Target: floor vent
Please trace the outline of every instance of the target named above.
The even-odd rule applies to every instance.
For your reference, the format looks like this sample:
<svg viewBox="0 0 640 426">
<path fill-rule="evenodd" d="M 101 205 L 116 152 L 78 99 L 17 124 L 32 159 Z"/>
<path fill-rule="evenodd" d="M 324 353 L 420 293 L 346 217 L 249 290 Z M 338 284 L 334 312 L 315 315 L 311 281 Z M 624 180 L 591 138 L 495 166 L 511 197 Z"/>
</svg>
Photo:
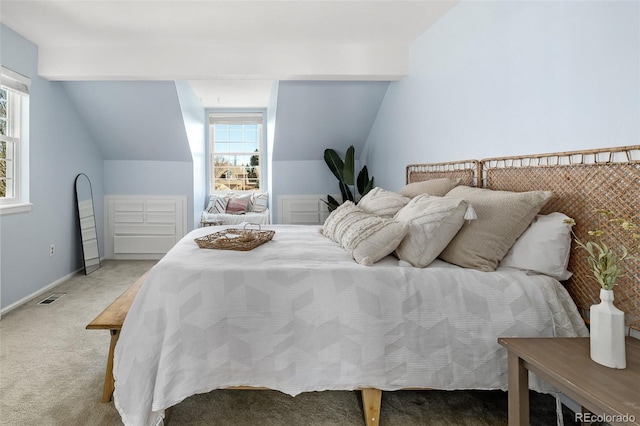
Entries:
<svg viewBox="0 0 640 426">
<path fill-rule="evenodd" d="M 47 305 L 51 304 L 57 300 L 61 297 L 65 295 L 65 293 L 55 293 L 48 296 L 44 299 L 37 303 L 40 305 Z"/>
</svg>

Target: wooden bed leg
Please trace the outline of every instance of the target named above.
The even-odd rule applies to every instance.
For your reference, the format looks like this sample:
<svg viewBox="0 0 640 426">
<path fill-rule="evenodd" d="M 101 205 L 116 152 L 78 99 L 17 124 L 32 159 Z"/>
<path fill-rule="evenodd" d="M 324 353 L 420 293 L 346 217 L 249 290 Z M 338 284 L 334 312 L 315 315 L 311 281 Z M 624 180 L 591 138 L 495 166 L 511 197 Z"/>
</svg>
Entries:
<svg viewBox="0 0 640 426">
<path fill-rule="evenodd" d="M 382 391 L 378 389 L 372 388 L 361 388 L 363 408 L 365 419 L 365 426 L 379 426 L 379 418 L 381 409 L 381 405 Z"/>
<path fill-rule="evenodd" d="M 110 402 L 115 386 L 114 387 L 113 366 L 113 362 L 115 347 L 119 337 L 119 330 L 110 330 L 111 338 L 107 361 L 107 364 L 103 389 L 102 403 L 106 403 Z"/>
</svg>

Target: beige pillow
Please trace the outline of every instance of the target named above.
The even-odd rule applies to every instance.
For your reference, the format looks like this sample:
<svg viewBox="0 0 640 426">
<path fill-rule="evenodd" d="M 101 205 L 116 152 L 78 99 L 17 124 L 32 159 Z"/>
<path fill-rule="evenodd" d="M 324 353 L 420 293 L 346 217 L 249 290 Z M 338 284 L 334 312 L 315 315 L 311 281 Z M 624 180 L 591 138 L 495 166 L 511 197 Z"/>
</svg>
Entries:
<svg viewBox="0 0 640 426">
<path fill-rule="evenodd" d="M 435 260 L 459 231 L 464 222 L 464 218 L 467 208 L 467 203 L 461 199 L 445 197 L 435 197 L 424 194 L 414 198 L 402 209 L 396 215 L 394 219 L 409 225 L 409 231 L 394 253 L 401 259 L 416 267 L 425 267 Z"/>
<path fill-rule="evenodd" d="M 358 203 L 358 207 L 364 211 L 375 215 L 392 217 L 411 200 L 409 198 L 399 194 L 379 187 L 375 187 L 366 194 Z"/>
<path fill-rule="evenodd" d="M 439 178 L 429 180 L 411 183 L 406 185 L 400 189 L 399 193 L 407 197 L 412 198 L 422 194 L 426 194 L 434 196 L 445 196 L 446 194 L 460 183 L 461 179 Z"/>
<path fill-rule="evenodd" d="M 351 201 L 347 201 L 334 210 L 325 221 L 323 228 L 323 235 L 341 245 L 358 263 L 369 266 L 393 252 L 401 242 L 408 230 L 408 225 L 397 222 L 391 219 L 364 212 Z"/>
<path fill-rule="evenodd" d="M 548 191 L 513 192 L 458 186 L 446 194 L 446 198 L 462 198 L 472 205 L 477 215 L 477 219 L 465 222 L 460 230 L 451 242 L 439 256 L 443 260 L 464 267 L 476 269 L 483 271 L 494 271 L 499 262 L 513 245 L 518 237 L 524 232 L 547 201 L 552 197 L 552 193 Z"/>
</svg>

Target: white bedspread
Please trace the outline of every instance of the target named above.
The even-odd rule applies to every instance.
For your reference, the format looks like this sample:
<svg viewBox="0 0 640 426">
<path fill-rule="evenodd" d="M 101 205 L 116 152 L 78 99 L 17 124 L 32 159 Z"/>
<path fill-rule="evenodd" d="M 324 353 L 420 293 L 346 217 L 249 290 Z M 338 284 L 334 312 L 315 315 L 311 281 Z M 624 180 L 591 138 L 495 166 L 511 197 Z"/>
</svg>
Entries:
<svg viewBox="0 0 640 426">
<path fill-rule="evenodd" d="M 222 229 L 218 227 L 200 228 L 186 236 L 154 267 L 128 313 L 115 351 L 115 404 L 126 425 L 145 425 L 159 422 L 165 409 L 192 395 L 230 386 L 267 387 L 293 395 L 310 390 L 350 390 L 365 386 L 391 391 L 409 387 L 447 389 L 507 389 L 506 352 L 495 340 L 500 336 L 585 336 L 588 332 L 566 290 L 554 279 L 511 271 L 483 272 L 468 270 L 438 261 L 424 269 L 402 266 L 392 255 L 371 267 L 356 264 L 343 249 L 320 234 L 318 226 L 263 226 L 277 231 L 272 241 L 248 252 L 199 249 L 192 239 Z"/>
</svg>

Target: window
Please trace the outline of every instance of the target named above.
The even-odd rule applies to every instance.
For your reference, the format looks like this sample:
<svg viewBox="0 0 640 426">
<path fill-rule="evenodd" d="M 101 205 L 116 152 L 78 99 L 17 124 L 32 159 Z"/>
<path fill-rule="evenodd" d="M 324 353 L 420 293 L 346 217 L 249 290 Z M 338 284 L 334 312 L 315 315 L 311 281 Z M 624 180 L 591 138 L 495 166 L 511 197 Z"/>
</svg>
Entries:
<svg viewBox="0 0 640 426">
<path fill-rule="evenodd" d="M 259 191 L 263 186 L 261 169 L 262 162 L 263 117 L 261 113 L 230 114 L 213 113 L 209 116 L 211 191 Z"/>
<path fill-rule="evenodd" d="M 26 175 L 28 171 L 28 114 L 29 95 L 28 95 L 29 79 L 2 66 L 0 76 L 0 208 L 0 212 L 15 212 L 29 210 L 20 208 L 9 211 L 9 208 L 28 204 L 28 179 Z"/>
</svg>

